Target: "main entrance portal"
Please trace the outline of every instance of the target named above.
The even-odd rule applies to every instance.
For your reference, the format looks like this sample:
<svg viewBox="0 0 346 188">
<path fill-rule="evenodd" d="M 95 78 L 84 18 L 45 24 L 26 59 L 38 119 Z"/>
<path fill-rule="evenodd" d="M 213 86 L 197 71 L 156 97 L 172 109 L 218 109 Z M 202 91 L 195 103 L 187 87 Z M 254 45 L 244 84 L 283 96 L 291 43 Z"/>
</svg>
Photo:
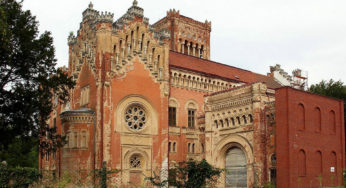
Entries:
<svg viewBox="0 0 346 188">
<path fill-rule="evenodd" d="M 246 158 L 244 152 L 240 149 L 236 147 L 229 149 L 227 153 L 226 154 L 226 165 L 225 163 L 226 171 L 226 176 L 225 180 L 226 188 L 246 188 L 247 186 L 247 177 Z"/>
</svg>

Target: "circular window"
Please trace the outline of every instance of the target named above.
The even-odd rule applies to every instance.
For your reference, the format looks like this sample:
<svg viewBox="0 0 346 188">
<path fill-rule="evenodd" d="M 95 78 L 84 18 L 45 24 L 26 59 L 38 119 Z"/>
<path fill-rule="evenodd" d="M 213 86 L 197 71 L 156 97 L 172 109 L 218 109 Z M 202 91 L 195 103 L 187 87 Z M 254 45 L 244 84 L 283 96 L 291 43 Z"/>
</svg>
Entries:
<svg viewBox="0 0 346 188">
<path fill-rule="evenodd" d="M 129 128 L 133 129 L 134 130 L 141 130 L 144 126 L 146 122 L 147 118 L 145 112 L 142 107 L 141 107 L 137 105 L 135 106 L 133 106 L 129 107 L 125 113 L 125 120 Z"/>
<path fill-rule="evenodd" d="M 130 160 L 130 167 L 133 168 L 141 168 L 141 161 L 139 156 L 135 155 L 131 157 Z"/>
</svg>

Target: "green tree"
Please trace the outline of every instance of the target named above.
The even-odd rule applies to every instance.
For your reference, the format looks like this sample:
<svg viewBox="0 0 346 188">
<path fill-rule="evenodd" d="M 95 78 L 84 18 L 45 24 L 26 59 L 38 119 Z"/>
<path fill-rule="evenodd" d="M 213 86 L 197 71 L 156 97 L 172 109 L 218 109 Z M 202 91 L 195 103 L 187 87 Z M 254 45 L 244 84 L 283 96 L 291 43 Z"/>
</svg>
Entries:
<svg viewBox="0 0 346 188">
<path fill-rule="evenodd" d="M 55 128 L 49 128 L 47 124 L 53 105 L 52 101 L 53 97 L 57 97 L 61 103 L 68 99 L 68 92 L 75 84 L 71 77 L 60 69 L 55 68 L 56 63 L 55 52 L 53 45 L 53 40 L 49 32 L 45 32 L 39 36 L 38 23 L 29 11 L 22 11 L 22 4 L 14 0 L 1 0 L 0 3 L 0 130 L 1 134 L 0 139 L 0 157 L 7 156 L 3 153 L 9 152 L 9 146 L 21 140 L 20 142 L 32 141 L 32 138 L 36 138 L 36 145 L 40 144 L 41 153 L 48 150 L 53 150 L 62 145 L 63 139 L 57 132 Z M 1 157 L 0 160 L 6 160 Z"/>
<path fill-rule="evenodd" d="M 170 186 L 174 186 L 178 188 L 200 188 L 213 185 L 216 183 L 222 171 L 222 170 L 214 167 L 210 165 L 207 161 L 203 159 L 202 161 L 198 161 L 190 160 L 189 161 L 180 163 L 179 166 L 174 167 L 169 169 L 168 180 L 161 182 L 160 177 L 154 174 L 154 177 L 147 178 L 151 183 L 157 186 L 165 187 L 168 182 Z"/>
<path fill-rule="evenodd" d="M 328 96 L 344 100 L 345 102 L 346 98 L 346 87 L 343 82 L 339 81 L 335 81 L 332 79 L 328 82 L 324 80 L 323 79 L 320 83 L 311 85 L 308 91 L 314 93 L 326 96 Z"/>
</svg>

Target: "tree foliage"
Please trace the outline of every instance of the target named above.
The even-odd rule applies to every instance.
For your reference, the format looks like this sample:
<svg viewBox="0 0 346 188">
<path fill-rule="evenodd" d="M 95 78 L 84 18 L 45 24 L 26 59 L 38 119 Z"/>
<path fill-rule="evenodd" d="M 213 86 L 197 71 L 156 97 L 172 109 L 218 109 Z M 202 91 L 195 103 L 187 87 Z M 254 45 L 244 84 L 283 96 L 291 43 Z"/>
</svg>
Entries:
<svg viewBox="0 0 346 188">
<path fill-rule="evenodd" d="M 33 183 L 38 181 L 41 176 L 37 169 L 35 168 L 22 167 L 18 167 L 12 168 L 14 167 L 8 167 L 8 166 L 4 164 L 0 164 L 0 187 L 28 187 Z"/>
<path fill-rule="evenodd" d="M 200 188 L 208 186 L 213 185 L 218 182 L 217 181 L 222 171 L 222 170 L 214 167 L 210 165 L 207 161 L 203 159 L 202 161 L 198 161 L 190 160 L 189 161 L 180 163 L 179 166 L 174 167 L 169 169 L 168 180 L 160 181 L 160 177 L 155 175 L 147 179 L 153 184 L 153 185 L 163 187 L 167 186 L 167 183 L 169 183 L 169 186 L 174 186 L 178 188 Z"/>
<path fill-rule="evenodd" d="M 346 100 L 346 87 L 343 82 L 339 81 L 335 81 L 332 79 L 328 81 L 322 80 L 320 83 L 316 84 L 310 86 L 309 91 L 310 92 L 323 95 L 332 97 L 344 100 L 345 102 Z"/>
<path fill-rule="evenodd" d="M 1 134 L 0 141 L 0 151 L 8 150 L 9 145 L 19 138 L 24 140 L 32 138 L 38 138 L 37 141 L 40 141 L 40 148 L 42 152 L 51 149 L 56 150 L 56 147 L 61 146 L 62 141 L 62 137 L 56 133 L 56 128 L 49 128 L 47 122 L 53 107 L 52 99 L 55 97 L 61 102 L 67 101 L 68 91 L 74 86 L 74 82 L 65 72 L 60 69 L 55 68 L 56 62 L 54 55 L 55 51 L 53 45 L 53 40 L 49 32 L 45 32 L 39 35 L 38 27 L 38 23 L 29 11 L 22 11 L 22 4 L 14 0 L 2 0 L 0 3 L 0 130 Z"/>
</svg>

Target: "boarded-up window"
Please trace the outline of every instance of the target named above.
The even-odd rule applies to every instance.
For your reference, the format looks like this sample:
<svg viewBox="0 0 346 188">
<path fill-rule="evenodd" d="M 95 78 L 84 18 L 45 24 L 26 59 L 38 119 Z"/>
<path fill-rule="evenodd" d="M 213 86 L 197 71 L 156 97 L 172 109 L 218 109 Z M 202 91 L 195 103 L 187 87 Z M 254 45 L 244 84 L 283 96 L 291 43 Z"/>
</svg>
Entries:
<svg viewBox="0 0 346 188">
<path fill-rule="evenodd" d="M 322 175 L 322 153 L 320 151 L 316 151 L 315 156 L 315 160 L 316 172 L 316 176 Z"/>
<path fill-rule="evenodd" d="M 336 133 L 336 124 L 335 113 L 332 109 L 329 113 L 329 124 L 330 132 L 334 134 Z"/>
<path fill-rule="evenodd" d="M 298 130 L 305 130 L 305 110 L 303 104 L 299 104 L 298 106 L 297 113 L 297 122 Z"/>
<path fill-rule="evenodd" d="M 306 176 L 306 155 L 304 150 L 300 150 L 298 154 L 298 176 Z"/>
<path fill-rule="evenodd" d="M 319 107 L 316 107 L 314 110 L 314 119 L 313 119 L 315 130 L 316 132 L 320 132 L 321 130 L 321 111 Z"/>
<path fill-rule="evenodd" d="M 335 152 L 333 152 L 335 151 L 331 152 L 330 161 L 331 162 L 330 165 L 330 169 L 331 173 L 336 174 L 337 174 L 337 156 Z M 333 170 L 332 168 L 334 168 L 334 172 Z"/>
</svg>

